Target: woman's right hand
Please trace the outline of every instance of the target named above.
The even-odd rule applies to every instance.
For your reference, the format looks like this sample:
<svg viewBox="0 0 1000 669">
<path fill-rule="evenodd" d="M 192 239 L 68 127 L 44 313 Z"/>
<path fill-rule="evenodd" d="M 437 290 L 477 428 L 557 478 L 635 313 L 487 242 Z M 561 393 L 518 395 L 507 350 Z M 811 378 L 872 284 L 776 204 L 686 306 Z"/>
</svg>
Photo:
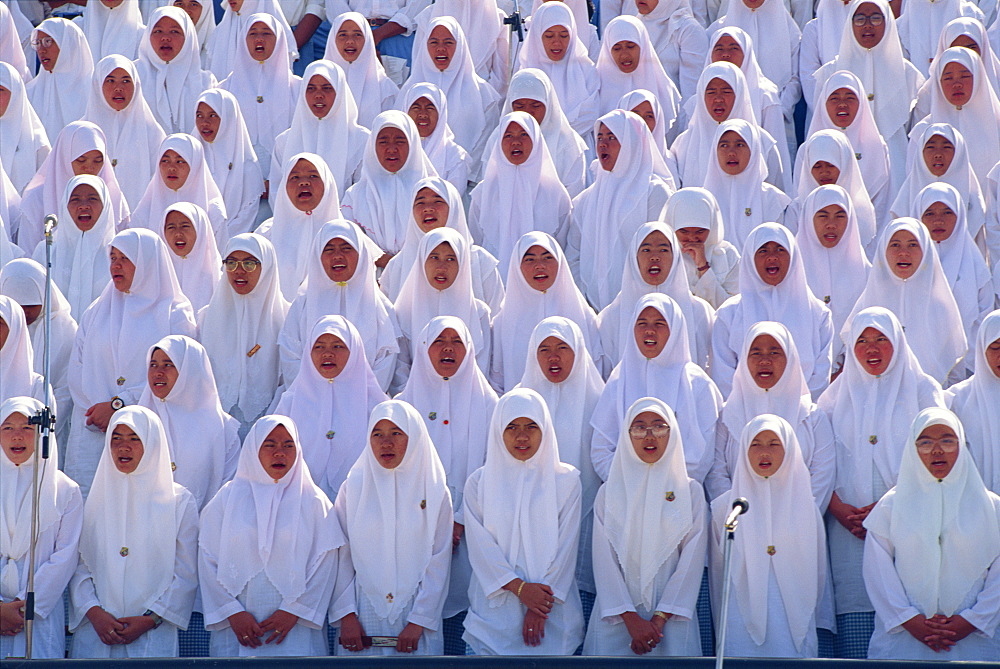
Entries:
<svg viewBox="0 0 1000 669">
<path fill-rule="evenodd" d="M 340 620 L 340 643 L 342 647 L 351 652 L 358 652 L 364 650 L 363 637 L 365 633 L 356 613 L 349 613 Z"/>
<path fill-rule="evenodd" d="M 14 636 L 18 634 L 23 630 L 24 626 L 23 608 L 25 604 L 23 600 L 17 599 L 12 601 L 0 603 L 0 636 Z"/>
<path fill-rule="evenodd" d="M 98 606 L 93 606 L 87 611 L 86 616 L 90 622 L 102 643 L 109 645 L 118 645 L 125 642 L 120 633 L 125 630 L 125 625 L 121 623 L 113 616 L 108 612 Z"/>
<path fill-rule="evenodd" d="M 631 638 L 630 648 L 637 655 L 647 654 L 657 646 L 663 635 L 658 626 L 653 622 L 642 617 L 635 611 L 622 613 L 621 616 Z"/>
<path fill-rule="evenodd" d="M 101 432 L 106 432 L 111 419 L 115 411 L 112 407 L 110 401 L 96 404 L 87 409 L 85 415 L 87 418 L 86 425 L 92 425 L 98 428 Z"/>
<path fill-rule="evenodd" d="M 531 611 L 542 618 L 547 618 L 554 604 L 554 595 L 552 589 L 545 584 L 537 583 L 524 582 L 520 589 L 519 600 L 524 605 Z"/>
<path fill-rule="evenodd" d="M 246 611 L 241 611 L 228 617 L 229 624 L 240 645 L 251 648 L 256 648 L 263 645 L 261 638 L 264 634 L 256 619 Z"/>
<path fill-rule="evenodd" d="M 863 523 L 874 504 L 859 508 L 842 502 L 835 491 L 832 495 L 828 508 L 829 512 L 836 518 L 841 525 L 859 539 L 865 540 L 866 532 Z"/>
</svg>

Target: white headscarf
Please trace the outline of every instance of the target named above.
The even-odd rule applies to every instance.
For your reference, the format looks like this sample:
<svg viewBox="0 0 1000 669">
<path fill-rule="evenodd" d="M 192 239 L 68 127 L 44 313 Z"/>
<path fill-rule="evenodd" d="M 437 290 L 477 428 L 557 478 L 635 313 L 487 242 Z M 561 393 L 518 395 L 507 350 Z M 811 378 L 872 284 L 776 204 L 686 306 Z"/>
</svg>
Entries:
<svg viewBox="0 0 1000 669">
<path fill-rule="evenodd" d="M 398 91 L 396 84 L 388 77 L 379 58 L 371 29 L 364 15 L 357 12 L 345 12 L 331 20 L 330 39 L 328 39 L 324 58 L 340 66 L 343 70 L 357 106 L 359 124 L 368 128 L 372 127 L 375 117 L 390 106 Z M 345 21 L 352 21 L 360 28 L 364 37 L 364 43 L 354 62 L 346 62 L 335 45 L 335 36 Z"/>
<path fill-rule="evenodd" d="M 982 12 L 978 11 L 977 3 L 964 0 L 910 0 L 898 20 L 897 26 L 900 39 L 907 53 L 909 59 L 925 76 L 935 55 L 935 46 L 939 41 L 940 36 L 947 24 L 954 19 L 962 16 L 983 17 Z"/>
<path fill-rule="evenodd" d="M 235 251 L 244 251 L 261 262 L 259 283 L 248 295 L 239 295 L 233 290 L 226 277 L 222 276 L 209 304 L 199 315 L 200 337 L 213 364 L 220 399 L 224 408 L 238 407 L 244 419 L 251 420 L 267 408 L 279 383 L 280 373 L 277 339 L 289 306 L 280 292 L 278 265 L 274 245 L 259 235 L 250 233 L 234 236 L 225 247 L 225 258 Z"/>
<path fill-rule="evenodd" d="M 601 82 L 599 111 L 604 114 L 615 108 L 623 95 L 637 89 L 649 89 L 657 98 L 664 110 L 664 118 L 660 119 L 664 126 L 665 132 L 669 134 L 680 112 L 681 96 L 676 86 L 665 72 L 643 22 L 633 16 L 618 16 L 611 20 L 604 32 L 601 51 L 596 64 L 597 72 Z M 614 61 L 611 50 L 614 45 L 622 41 L 630 41 L 639 45 L 639 63 L 632 73 L 623 73 Z"/>
<path fill-rule="evenodd" d="M 114 235 L 114 215 L 110 205 L 107 185 L 100 177 L 89 175 L 81 175 L 70 178 L 65 187 L 59 217 L 61 222 L 53 233 L 52 258 L 52 280 L 63 290 L 75 318 L 79 319 L 92 301 L 98 297 L 109 280 L 107 267 L 108 245 Z M 67 208 L 73 190 L 80 185 L 89 185 L 96 191 L 104 206 L 100 216 L 88 232 L 81 231 L 72 219 Z M 37 260 L 41 261 L 44 256 L 44 247 L 39 247 L 40 253 Z"/>
<path fill-rule="evenodd" d="M 167 206 L 163 213 L 162 222 L 157 230 L 169 248 L 170 242 L 164 230 L 166 216 L 175 211 L 183 215 L 192 223 L 196 236 L 195 242 L 185 256 L 179 256 L 171 250 L 169 254 L 182 290 L 189 299 L 195 312 L 208 304 L 219 281 L 222 277 L 221 259 L 213 232 L 206 212 L 198 205 L 183 201 Z"/>
<path fill-rule="evenodd" d="M 400 97 L 400 106 L 403 111 L 408 111 L 411 105 L 420 98 L 424 98 L 432 102 L 438 113 L 437 125 L 430 136 L 420 138 L 423 148 L 437 173 L 445 177 L 460 191 L 464 193 L 468 186 L 470 174 L 470 167 L 473 162 L 468 152 L 455 141 L 455 136 L 448 122 L 448 107 L 446 95 L 433 83 L 421 82 L 407 88 L 406 93 Z"/>
<path fill-rule="evenodd" d="M 306 276 L 313 240 L 323 224 L 340 216 L 340 204 L 335 181 L 325 161 L 319 155 L 301 152 L 286 159 L 281 181 L 273 183 L 272 190 L 275 195 L 274 216 L 256 230 L 274 245 L 280 269 L 281 290 L 286 300 L 294 299 L 301 283 Z M 293 205 L 286 192 L 286 184 L 293 169 L 300 159 L 307 161 L 319 172 L 324 188 L 324 195 L 316 210 L 302 212 Z"/>
<path fill-rule="evenodd" d="M 610 543 L 619 562 L 631 600 L 647 610 L 653 610 L 657 603 L 654 580 L 661 567 L 678 548 L 682 539 L 692 528 L 694 504 L 704 502 L 691 499 L 691 489 L 685 463 L 681 430 L 671 408 L 661 400 L 649 396 L 637 400 L 628 408 L 618 435 L 617 446 L 604 492 L 604 522 Z M 664 419 L 671 428 L 666 449 L 657 462 L 648 464 L 639 459 L 629 435 L 629 428 L 636 417 L 643 412 L 652 412 Z"/>
<path fill-rule="evenodd" d="M 200 48 L 202 64 L 204 69 L 209 70 L 208 64 L 210 57 L 210 45 L 209 41 L 215 31 L 216 25 L 216 19 L 214 9 L 208 6 L 203 0 L 198 0 L 202 5 L 202 11 L 198 19 L 195 23 L 195 28 Z M 222 7 L 225 10 L 227 6 Z"/>
<path fill-rule="evenodd" d="M 574 200 L 574 226 L 579 228 L 581 238 L 580 261 L 580 284 L 591 302 L 600 307 L 606 306 L 619 291 L 621 272 L 626 262 L 625 250 L 636 229 L 648 220 L 648 201 L 651 188 L 665 183 L 656 174 L 652 137 L 642 118 L 630 111 L 614 110 L 601 117 L 594 126 L 595 134 L 602 123 L 612 132 L 621 144 L 617 162 L 611 171 L 598 167 L 594 182 Z"/>
<path fill-rule="evenodd" d="M 533 230 L 555 235 L 565 224 L 571 208 L 570 196 L 560 180 L 552 155 L 541 130 L 534 117 L 521 110 L 505 114 L 491 137 L 492 148 L 488 156 L 484 156 L 484 176 L 482 182 L 474 189 L 471 197 L 478 207 L 479 217 L 473 223 L 478 232 L 481 245 L 503 262 L 510 254 L 518 239 L 524 234 Z M 507 158 L 502 147 L 502 138 L 510 124 L 516 124 L 526 132 L 532 144 L 530 154 L 522 164 L 514 165 Z"/>
<path fill-rule="evenodd" d="M 312 327 L 308 337 L 304 339 L 299 372 L 278 403 L 276 410 L 291 417 L 299 425 L 304 459 L 320 487 L 329 493 L 336 494 L 354 462 L 368 443 L 365 427 L 369 415 L 374 406 L 386 399 L 368 362 L 361 337 L 356 328 L 343 315 L 321 317 Z M 320 375 L 311 358 L 311 351 L 317 339 L 326 333 L 340 338 L 350 351 L 349 359 L 338 376 L 328 380 Z"/>
<path fill-rule="evenodd" d="M 560 499 L 556 476 L 569 475 L 576 471 L 571 466 L 561 462 L 555 429 L 544 399 L 534 391 L 522 388 L 510 391 L 501 398 L 490 420 L 486 462 L 483 469 L 478 502 L 483 511 L 483 525 L 525 581 L 540 582 L 544 580 L 557 556 L 559 545 L 555 539 L 558 535 Z M 516 418 L 530 418 L 542 431 L 541 443 L 536 453 L 526 461 L 516 460 L 504 446 L 503 433 L 507 425 Z"/>
<path fill-rule="evenodd" d="M 112 8 L 99 1 L 85 5 L 83 12 L 82 27 L 95 62 L 113 54 L 119 54 L 131 60 L 135 58 L 139 41 L 145 28 L 143 24 L 138 2 L 124 2 Z"/>
<path fill-rule="evenodd" d="M 811 173 L 812 167 L 819 161 L 827 162 L 835 166 L 840 172 L 836 185 L 844 189 L 850 196 L 860 242 L 864 248 L 874 239 L 877 233 L 876 213 L 854 151 L 846 134 L 835 129 L 824 129 L 811 134 L 799 150 L 796 177 L 796 198 L 801 204 L 818 185 Z"/>
<path fill-rule="evenodd" d="M 177 379 L 169 394 L 162 399 L 155 396 L 147 383 L 137 404 L 150 410 L 160 418 L 166 434 L 174 480 L 192 492 L 200 510 L 224 484 L 227 444 L 226 423 L 232 419 L 224 411 L 220 403 L 212 368 L 206 350 L 195 340 L 183 335 L 168 335 L 149 348 L 146 361 L 150 361 L 155 350 L 162 350 L 172 362 L 177 371 Z"/>
<path fill-rule="evenodd" d="M 234 598 L 241 594 L 253 578 L 262 572 L 285 601 L 295 601 L 306 592 L 308 575 L 323 556 L 345 544 L 345 538 L 332 512 L 330 500 L 314 482 L 304 458 L 302 446 L 294 420 L 282 415 L 267 415 L 257 420 L 244 440 L 235 477 L 211 500 L 202 513 L 199 544 L 218 559 L 218 579 L 221 586 Z M 275 480 L 264 470 L 259 459 L 260 447 L 273 429 L 284 425 L 297 445 L 295 461 L 281 479 Z"/>
<path fill-rule="evenodd" d="M 33 67 L 29 70 L 25 53 L 21 43 L 21 37 L 18 33 L 17 25 L 13 16 L 6 4 L 0 3 L 4 5 L 0 9 L 0 61 L 8 64 L 24 79 L 30 79 L 33 75 Z"/>
<path fill-rule="evenodd" d="M 86 107 L 80 101 L 80 95 L 86 91 L 93 71 L 93 59 L 83 31 L 73 22 L 66 19 L 53 17 L 45 20 L 32 31 L 31 39 L 36 40 L 42 31 L 53 39 L 59 47 L 60 52 L 52 72 L 40 67 L 35 77 L 26 83 L 25 88 L 32 106 L 37 110 L 41 110 L 40 117 L 49 138 L 55 137 L 65 125 L 82 117 Z"/>
<path fill-rule="evenodd" d="M 343 71 L 337 64 L 324 60 L 311 62 L 306 69 L 298 88 L 297 100 L 290 128 L 284 143 L 284 154 L 291 155 L 308 151 L 323 156 L 338 186 L 338 193 L 341 197 L 352 182 L 354 172 L 361 162 L 370 132 L 358 123 L 358 109 Z M 313 76 L 319 76 L 332 84 L 336 96 L 332 107 L 324 118 L 318 119 L 309 108 L 306 98 L 306 89 Z"/>
<path fill-rule="evenodd" d="M 979 46 L 984 66 L 995 93 L 1000 91 L 1000 60 L 989 40 L 986 28 L 979 19 L 971 16 L 962 16 L 953 19 L 947 23 L 941 31 L 938 40 L 935 58 L 939 57 L 945 50 L 951 47 L 953 42 L 960 36 L 967 36 Z"/>
<path fill-rule="evenodd" d="M 997 521 L 994 502 L 978 471 L 967 446 L 963 426 L 957 416 L 946 409 L 932 407 L 923 410 L 914 418 L 900 466 L 899 477 L 895 487 L 872 510 L 864 524 L 867 529 L 891 541 L 894 551 L 894 566 L 910 604 L 926 617 L 941 614 L 949 617 L 958 612 L 973 585 L 983 576 L 1000 551 L 1000 525 Z M 914 445 L 923 430 L 934 425 L 943 425 L 953 430 L 960 444 L 953 468 L 944 479 L 938 479 L 926 468 Z"/>
<path fill-rule="evenodd" d="M 787 86 L 797 71 L 797 54 L 792 51 L 793 46 L 799 42 L 802 34 L 785 4 L 774 0 L 766 0 L 759 8 L 751 9 L 741 1 L 729 1 L 724 16 L 719 18 L 719 24 L 724 27 L 733 26 L 741 28 L 757 44 L 767 46 L 757 53 L 761 71 L 781 90 Z"/>
<path fill-rule="evenodd" d="M 843 372 L 818 399 L 818 407 L 829 415 L 838 441 L 846 448 L 839 454 L 836 493 L 847 504 L 864 505 L 874 502 L 879 491 L 872 489 L 875 473 L 889 488 L 896 483 L 900 461 L 913 417 L 925 406 L 944 404 L 939 385 L 922 370 L 920 363 L 907 342 L 907 336 L 895 315 L 884 307 L 870 307 L 862 310 L 848 322 L 850 337 L 845 339 L 848 349 Z M 893 347 L 892 358 L 882 375 L 874 376 L 863 369 L 854 352 L 854 344 L 863 331 L 870 327 L 885 335 Z"/>
<path fill-rule="evenodd" d="M 95 66 L 85 120 L 93 122 L 104 131 L 107 143 L 106 161 L 110 161 L 130 207 L 136 206 L 154 173 L 159 156 L 156 152 L 166 135 L 143 95 L 137 65 L 122 55 L 114 54 L 105 57 Z M 123 69 L 134 83 L 134 95 L 128 106 L 118 112 L 110 107 L 103 93 L 103 82 L 114 69 Z"/>
<path fill-rule="evenodd" d="M 830 310 L 835 332 L 841 330 L 866 284 L 871 265 L 866 256 L 859 234 L 859 224 L 850 194 L 839 185 L 824 185 L 813 189 L 805 198 L 800 209 L 800 218 L 795 238 L 802 257 L 802 262 L 809 287 L 815 296 L 822 300 Z M 836 246 L 828 249 L 820 243 L 813 220 L 816 212 L 830 205 L 839 205 L 847 214 L 847 226 Z"/>
<path fill-rule="evenodd" d="M 295 39 L 280 4 L 281 0 L 244 0 L 239 11 L 234 11 L 227 2 L 223 7 L 223 18 L 211 33 L 211 40 L 206 51 L 208 58 L 208 68 L 221 81 L 240 68 L 239 52 L 246 52 L 245 40 L 248 29 L 256 20 L 254 14 L 263 13 L 272 16 L 275 21 L 272 29 L 279 38 L 283 35 L 285 40 L 275 47 L 275 54 L 288 53 L 287 61 L 281 58 L 289 67 L 298 57 Z M 211 7 L 205 7 L 202 14 L 213 11 Z"/>
<path fill-rule="evenodd" d="M 827 556 L 823 521 L 813 499 L 810 477 L 794 430 L 784 418 L 765 413 L 752 419 L 742 431 L 740 439 L 741 451 L 740 464 L 735 470 L 732 490 L 713 502 L 713 523 L 720 525 L 734 498 L 743 496 L 751 503 L 750 511 L 741 519 L 739 532 L 735 533 L 733 583 L 735 596 L 751 637 L 760 646 L 767 639 L 769 572 L 773 570 L 794 644 L 800 651 L 810 630 L 826 578 Z M 759 433 L 766 430 L 776 433 L 784 446 L 784 459 L 777 471 L 768 476 L 760 476 L 751 467 L 748 455 L 749 445 Z"/>
<path fill-rule="evenodd" d="M 653 93 L 644 89 L 638 89 L 623 95 L 618 104 L 619 109 L 632 111 L 644 102 L 648 102 L 652 108 L 652 112 L 654 120 L 654 127 L 650 129 L 652 145 L 655 147 L 658 160 L 654 160 L 654 173 L 673 186 L 675 181 L 669 168 L 664 170 L 671 158 L 671 154 L 667 146 L 666 127 L 660 121 L 663 117 L 662 105 Z"/>
<path fill-rule="evenodd" d="M 711 36 L 703 67 L 708 68 L 712 63 L 712 49 L 723 36 L 728 36 L 739 45 L 743 53 L 743 62 L 739 67 L 745 79 L 746 92 L 749 96 L 754 114 L 758 123 L 764 123 L 764 110 L 772 100 L 777 105 L 780 101 L 780 88 L 762 72 L 756 53 L 754 39 L 742 28 L 735 25 L 718 28 Z M 740 105 L 740 95 L 737 95 L 737 104 L 729 117 L 734 119 L 736 110 Z M 699 86 L 702 96 L 694 103 L 703 105 L 703 87 Z M 706 84 L 711 79 L 705 79 Z"/>
<path fill-rule="evenodd" d="M 499 38 L 505 41 L 510 35 L 502 20 L 506 15 L 498 8 L 495 0 L 437 0 L 428 7 L 425 16 L 428 20 L 443 16 L 451 16 L 460 24 L 467 35 L 474 35 L 475 39 L 469 43 L 469 49 L 475 69 L 484 78 L 488 77 L 491 64 Z M 506 61 L 507 53 L 502 54 Z"/>
<path fill-rule="evenodd" d="M 77 323 L 70 314 L 70 305 L 57 285 L 53 284 L 51 288 L 50 304 L 51 360 L 52 371 L 49 382 L 53 386 L 60 385 L 66 374 L 74 339 L 77 331 Z M 45 306 L 45 268 L 38 262 L 29 258 L 18 258 L 0 267 L 0 293 L 10 297 L 23 307 L 34 305 Z M 32 341 L 34 369 L 43 371 L 45 339 L 44 316 L 40 315 L 26 330 Z"/>
<path fill-rule="evenodd" d="M 22 191 L 39 166 L 40 157 L 48 152 L 50 146 L 44 125 L 35 111 L 27 95 L 24 84 L 14 67 L 0 60 L 0 85 L 11 92 L 7 110 L 0 118 L 0 165 L 7 174 L 18 192 Z"/>
<path fill-rule="evenodd" d="M 190 134 L 201 141 L 207 166 L 222 196 L 230 222 L 228 228 L 234 231 L 242 231 L 253 228 L 264 187 L 262 168 L 255 153 L 239 103 L 231 92 L 218 88 L 212 88 L 201 93 L 196 100 L 194 112 L 198 103 L 204 103 L 218 114 L 221 122 L 213 142 L 206 142 L 193 123 Z"/>
<path fill-rule="evenodd" d="M 588 132 L 599 115 L 599 97 L 595 94 L 597 90 L 595 65 L 588 55 L 588 48 L 578 31 L 578 24 L 570 7 L 564 2 L 544 2 L 531 17 L 531 28 L 518 57 L 520 68 L 538 68 L 547 74 L 569 123 L 579 132 Z M 541 41 L 543 33 L 554 26 L 564 26 L 570 34 L 569 45 L 566 53 L 560 61 L 554 61 L 549 58 Z"/>
<path fill-rule="evenodd" d="M 850 3 L 846 3 L 842 0 L 819 0 L 816 4 L 816 22 L 814 26 L 816 30 L 819 61 L 823 63 L 829 62 L 838 56 L 844 27 L 853 18 L 853 13 Z"/>
<path fill-rule="evenodd" d="M 13 298 L 0 294 L 0 320 L 4 321 L 9 329 L 7 339 L 0 351 L 0 398 L 4 399 L 21 396 L 34 396 L 36 387 L 40 382 L 40 376 L 33 371 L 34 352 L 23 309 Z"/>
<path fill-rule="evenodd" d="M 90 571 L 101 607 L 115 617 L 136 616 L 149 609 L 169 588 L 174 578 L 177 520 L 183 489 L 173 483 L 166 434 L 158 417 L 146 407 L 132 405 L 115 412 L 107 429 L 100 461 L 84 507 L 83 529 L 80 540 L 80 559 Z M 119 425 L 130 428 L 140 438 L 144 451 L 135 471 L 126 475 L 117 469 L 111 451 L 114 429 Z"/>
<path fill-rule="evenodd" d="M 684 227 L 698 227 L 710 230 L 704 246 L 706 258 L 710 264 L 722 263 L 729 249 L 738 261 L 739 256 L 737 248 L 725 239 L 725 227 L 720 208 L 712 192 L 700 187 L 685 187 L 680 189 L 671 196 L 664 211 L 664 221 L 675 230 Z M 681 253 L 690 286 L 698 279 L 694 265 L 685 254 Z"/>
<path fill-rule="evenodd" d="M 1000 310 L 996 310 L 984 317 L 977 334 L 975 350 L 975 372 L 972 377 L 950 388 L 950 408 L 961 417 L 966 430 L 967 438 L 965 442 L 987 486 L 995 492 L 1000 488 L 1000 453 L 996 447 L 1000 436 L 1000 412 L 994 410 L 1000 400 L 1000 378 L 995 369 L 990 366 L 986 358 L 986 351 L 1000 336 Z"/>
<path fill-rule="evenodd" d="M 358 587 L 365 595 L 379 618 L 395 623 L 408 608 L 420 585 L 431 557 L 441 509 L 452 504 L 446 481 L 446 474 L 420 414 L 405 401 L 389 400 L 376 406 L 370 416 L 362 453 L 352 468 L 339 494 L 343 496 L 346 509 L 346 526 Z M 394 469 L 387 469 L 377 460 L 367 437 L 381 419 L 390 421 L 408 436 L 408 441 L 402 461 Z"/>
<path fill-rule="evenodd" d="M 390 110 L 381 113 L 374 120 L 362 164 L 361 176 L 358 182 L 350 188 L 344 199 L 345 207 L 349 205 L 353 208 L 353 218 L 383 250 L 394 254 L 401 247 L 406 235 L 405 221 L 412 215 L 414 184 L 424 177 L 436 175 L 435 169 L 423 149 L 415 123 L 404 111 Z M 385 169 L 378 160 L 375 147 L 379 133 L 388 126 L 401 130 L 406 137 L 409 147 L 407 159 L 399 170 L 393 173 Z"/>
<path fill-rule="evenodd" d="M 941 264 L 936 246 L 927 229 L 920 221 L 912 218 L 897 218 L 887 226 L 879 238 L 868 282 L 852 310 L 852 316 L 868 306 L 882 306 L 892 310 L 906 329 L 908 340 L 922 367 L 930 376 L 943 383 L 956 363 L 964 357 L 968 349 L 961 313 Z M 915 236 L 924 255 L 919 266 L 909 279 L 900 279 L 892 271 L 884 255 L 893 234 L 901 230 L 906 230 Z M 841 333 L 847 346 L 852 346 L 854 339 L 848 338 L 846 325 Z"/>
<path fill-rule="evenodd" d="M 196 99 L 204 90 L 215 87 L 217 82 L 212 73 L 202 69 L 200 51 L 195 28 L 186 12 L 177 6 L 158 7 L 150 17 L 149 22 L 139 44 L 136 67 L 145 85 L 143 93 L 149 105 L 164 131 L 168 133 L 184 132 L 189 126 Z M 184 35 L 184 40 L 179 53 L 169 62 L 162 60 L 151 42 L 152 32 L 158 22 L 164 18 L 169 18 L 178 23 Z M 212 11 L 209 7 L 202 11 Z"/>
</svg>

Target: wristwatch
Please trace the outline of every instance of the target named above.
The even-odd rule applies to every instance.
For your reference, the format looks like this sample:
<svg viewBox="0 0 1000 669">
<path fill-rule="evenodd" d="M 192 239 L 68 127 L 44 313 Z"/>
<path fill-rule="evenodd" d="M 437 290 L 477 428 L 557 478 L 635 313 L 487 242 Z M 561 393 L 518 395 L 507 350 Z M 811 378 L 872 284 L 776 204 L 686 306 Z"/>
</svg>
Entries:
<svg viewBox="0 0 1000 669">
<path fill-rule="evenodd" d="M 120 397 L 116 396 L 111 399 L 110 405 L 113 411 L 117 411 L 121 409 L 125 406 L 125 402 Z"/>
<path fill-rule="evenodd" d="M 151 610 L 148 609 L 141 615 L 152 618 L 154 629 L 158 628 L 164 621 L 162 617 Z"/>
</svg>

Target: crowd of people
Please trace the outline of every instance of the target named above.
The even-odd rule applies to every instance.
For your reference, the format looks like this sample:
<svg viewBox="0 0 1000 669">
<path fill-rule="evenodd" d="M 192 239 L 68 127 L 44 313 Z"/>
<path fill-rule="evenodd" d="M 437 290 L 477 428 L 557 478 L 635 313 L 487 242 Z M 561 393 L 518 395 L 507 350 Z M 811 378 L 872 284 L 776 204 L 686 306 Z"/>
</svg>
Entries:
<svg viewBox="0 0 1000 669">
<path fill-rule="evenodd" d="M 25 655 L 28 573 L 34 573 L 33 657 L 173 657 L 195 629 L 212 657 L 434 654 L 710 656 L 722 621 L 724 520 L 738 497 L 750 501 L 734 537 L 725 653 L 736 656 L 994 660 L 1000 657 L 1000 53 L 997 0 L 522 0 L 524 42 L 504 22 L 513 0 L 81 0 L 74 2 L 0 1 L 0 657 Z M 55 410 L 47 459 L 38 452 L 45 406 Z"/>
</svg>

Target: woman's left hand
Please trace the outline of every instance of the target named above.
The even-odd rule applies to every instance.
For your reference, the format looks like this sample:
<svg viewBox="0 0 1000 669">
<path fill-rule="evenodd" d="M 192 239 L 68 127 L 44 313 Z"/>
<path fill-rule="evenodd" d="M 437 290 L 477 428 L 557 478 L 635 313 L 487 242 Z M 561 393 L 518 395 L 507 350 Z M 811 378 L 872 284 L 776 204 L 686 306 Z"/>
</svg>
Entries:
<svg viewBox="0 0 1000 669">
<path fill-rule="evenodd" d="M 264 634 L 271 631 L 271 636 L 265 640 L 265 645 L 274 642 L 278 645 L 282 643 L 287 635 L 296 624 L 299 618 L 288 612 L 278 609 L 266 619 L 260 623 L 260 627 Z"/>
<path fill-rule="evenodd" d="M 453 532 L 452 536 L 453 546 L 453 550 L 457 550 L 459 546 L 461 540 L 464 533 L 464 525 L 460 523 L 455 522 L 453 525 Z"/>
<path fill-rule="evenodd" d="M 925 626 L 940 633 L 942 637 L 941 640 L 942 645 L 950 647 L 968 636 L 976 630 L 976 627 L 970 623 L 960 615 L 955 615 L 948 617 L 939 614 L 925 620 Z"/>
<path fill-rule="evenodd" d="M 526 645 L 531 646 L 540 646 L 544 637 L 544 628 L 546 620 L 545 616 L 540 615 L 529 609 L 525 615 L 522 630 L 523 639 Z"/>
<path fill-rule="evenodd" d="M 147 632 L 154 628 L 154 622 L 151 616 L 131 616 L 116 619 L 124 626 L 123 630 L 118 633 L 124 645 L 130 644 Z"/>
<path fill-rule="evenodd" d="M 397 638 L 397 644 L 396 648 L 397 652 L 409 653 L 414 652 L 418 649 L 418 644 L 424 628 L 422 626 L 412 623 L 408 623 L 404 629 Z"/>
</svg>

